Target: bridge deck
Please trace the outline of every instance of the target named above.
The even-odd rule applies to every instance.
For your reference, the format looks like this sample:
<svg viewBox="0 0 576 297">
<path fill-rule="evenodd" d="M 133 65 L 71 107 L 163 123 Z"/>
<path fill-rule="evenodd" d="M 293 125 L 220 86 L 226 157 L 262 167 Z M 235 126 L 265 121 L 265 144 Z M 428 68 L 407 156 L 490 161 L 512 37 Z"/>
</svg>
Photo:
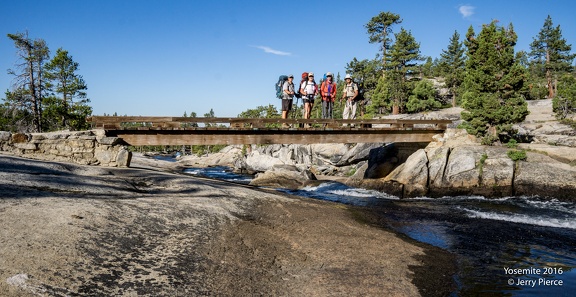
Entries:
<svg viewBox="0 0 576 297">
<path fill-rule="evenodd" d="M 179 117 L 119 117 L 93 116 L 88 119 L 96 129 L 104 129 L 107 136 L 121 137 L 128 145 L 197 145 L 220 144 L 267 144 L 280 143 L 284 144 L 293 143 L 304 144 L 323 143 L 395 142 L 430 142 L 433 135 L 444 132 L 451 120 L 410 120 L 388 119 L 354 120 L 314 119 L 257 119 L 235 118 L 201 118 Z M 283 129 L 282 124 L 290 125 Z"/>
</svg>

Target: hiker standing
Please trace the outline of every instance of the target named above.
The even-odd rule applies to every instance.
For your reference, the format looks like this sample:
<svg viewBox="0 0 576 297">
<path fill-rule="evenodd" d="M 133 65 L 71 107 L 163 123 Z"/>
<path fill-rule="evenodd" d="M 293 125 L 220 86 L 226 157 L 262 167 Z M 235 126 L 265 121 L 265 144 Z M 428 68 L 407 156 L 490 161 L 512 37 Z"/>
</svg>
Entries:
<svg viewBox="0 0 576 297">
<path fill-rule="evenodd" d="M 358 95 L 358 88 L 357 84 L 353 82 L 350 74 L 347 74 L 345 77 L 346 84 L 344 88 L 342 100 L 346 100 L 345 103 L 345 107 L 343 111 L 343 119 L 355 119 L 356 115 L 357 103 L 356 98 Z"/>
<path fill-rule="evenodd" d="M 310 119 L 311 112 L 314 102 L 314 97 L 318 92 L 318 88 L 314 79 L 314 73 L 310 72 L 308 75 L 308 80 L 301 83 L 301 87 L 300 92 L 302 96 L 304 104 L 304 119 Z"/>
<path fill-rule="evenodd" d="M 282 119 L 286 119 L 288 118 L 288 114 L 291 110 L 292 108 L 293 98 L 295 93 L 294 89 L 293 78 L 294 78 L 292 74 L 288 75 L 288 80 L 284 82 L 282 89 L 283 89 L 282 106 Z M 289 127 L 288 124 L 284 123 L 282 125 L 283 128 Z"/>
<path fill-rule="evenodd" d="M 328 119 L 333 117 L 332 110 L 333 112 L 333 103 L 336 95 L 337 87 L 336 83 L 333 80 L 333 75 L 331 72 L 327 72 L 326 76 L 326 80 L 323 81 L 321 85 L 322 107 L 322 119 Z"/>
</svg>

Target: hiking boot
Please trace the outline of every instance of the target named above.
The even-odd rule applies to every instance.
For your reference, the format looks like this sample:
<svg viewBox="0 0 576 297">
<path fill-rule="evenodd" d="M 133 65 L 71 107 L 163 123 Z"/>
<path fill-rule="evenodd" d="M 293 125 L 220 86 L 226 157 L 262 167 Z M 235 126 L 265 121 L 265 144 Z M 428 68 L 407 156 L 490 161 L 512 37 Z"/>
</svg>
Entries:
<svg viewBox="0 0 576 297">
<path fill-rule="evenodd" d="M 290 128 L 290 126 L 288 124 L 284 123 L 282 124 L 282 128 Z"/>
</svg>

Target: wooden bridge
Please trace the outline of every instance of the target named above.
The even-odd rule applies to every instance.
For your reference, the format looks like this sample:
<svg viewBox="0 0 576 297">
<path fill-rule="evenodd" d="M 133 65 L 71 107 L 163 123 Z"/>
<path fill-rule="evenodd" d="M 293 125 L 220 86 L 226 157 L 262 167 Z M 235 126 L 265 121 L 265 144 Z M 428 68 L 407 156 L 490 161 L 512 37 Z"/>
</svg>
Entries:
<svg viewBox="0 0 576 297">
<path fill-rule="evenodd" d="M 278 119 L 218 118 L 175 117 L 119 116 L 93 116 L 88 118 L 94 129 L 104 129 L 106 136 L 122 138 L 129 145 L 137 146 L 146 145 L 183 145 L 238 144 L 301 144 L 324 143 L 356 143 L 379 142 L 430 142 L 435 134 L 442 133 L 452 121 L 448 120 L 408 120 L 394 119 L 346 120 L 324 119 Z"/>
</svg>

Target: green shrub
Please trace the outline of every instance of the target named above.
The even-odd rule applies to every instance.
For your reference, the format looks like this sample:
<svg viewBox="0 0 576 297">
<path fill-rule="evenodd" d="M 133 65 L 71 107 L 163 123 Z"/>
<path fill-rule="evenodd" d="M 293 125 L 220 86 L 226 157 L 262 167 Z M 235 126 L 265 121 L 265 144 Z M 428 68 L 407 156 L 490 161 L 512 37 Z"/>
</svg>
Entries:
<svg viewBox="0 0 576 297">
<path fill-rule="evenodd" d="M 524 161 L 527 159 L 527 155 L 525 150 L 511 150 L 507 152 L 508 157 L 514 161 Z"/>
<path fill-rule="evenodd" d="M 352 176 L 356 173 L 357 169 L 355 168 L 351 168 L 347 174 L 345 174 L 349 177 Z"/>
<path fill-rule="evenodd" d="M 498 136 L 491 135 L 487 135 L 481 138 L 481 144 L 483 145 L 487 145 L 491 146 L 492 145 L 499 140 Z"/>
<path fill-rule="evenodd" d="M 485 152 L 481 157 L 481 159 L 479 161 L 479 170 L 481 176 L 483 173 L 483 167 L 487 158 L 488 158 L 488 156 Z"/>
<path fill-rule="evenodd" d="M 507 147 L 513 149 L 517 148 L 518 146 L 518 142 L 514 139 L 510 139 L 507 144 Z"/>
</svg>

